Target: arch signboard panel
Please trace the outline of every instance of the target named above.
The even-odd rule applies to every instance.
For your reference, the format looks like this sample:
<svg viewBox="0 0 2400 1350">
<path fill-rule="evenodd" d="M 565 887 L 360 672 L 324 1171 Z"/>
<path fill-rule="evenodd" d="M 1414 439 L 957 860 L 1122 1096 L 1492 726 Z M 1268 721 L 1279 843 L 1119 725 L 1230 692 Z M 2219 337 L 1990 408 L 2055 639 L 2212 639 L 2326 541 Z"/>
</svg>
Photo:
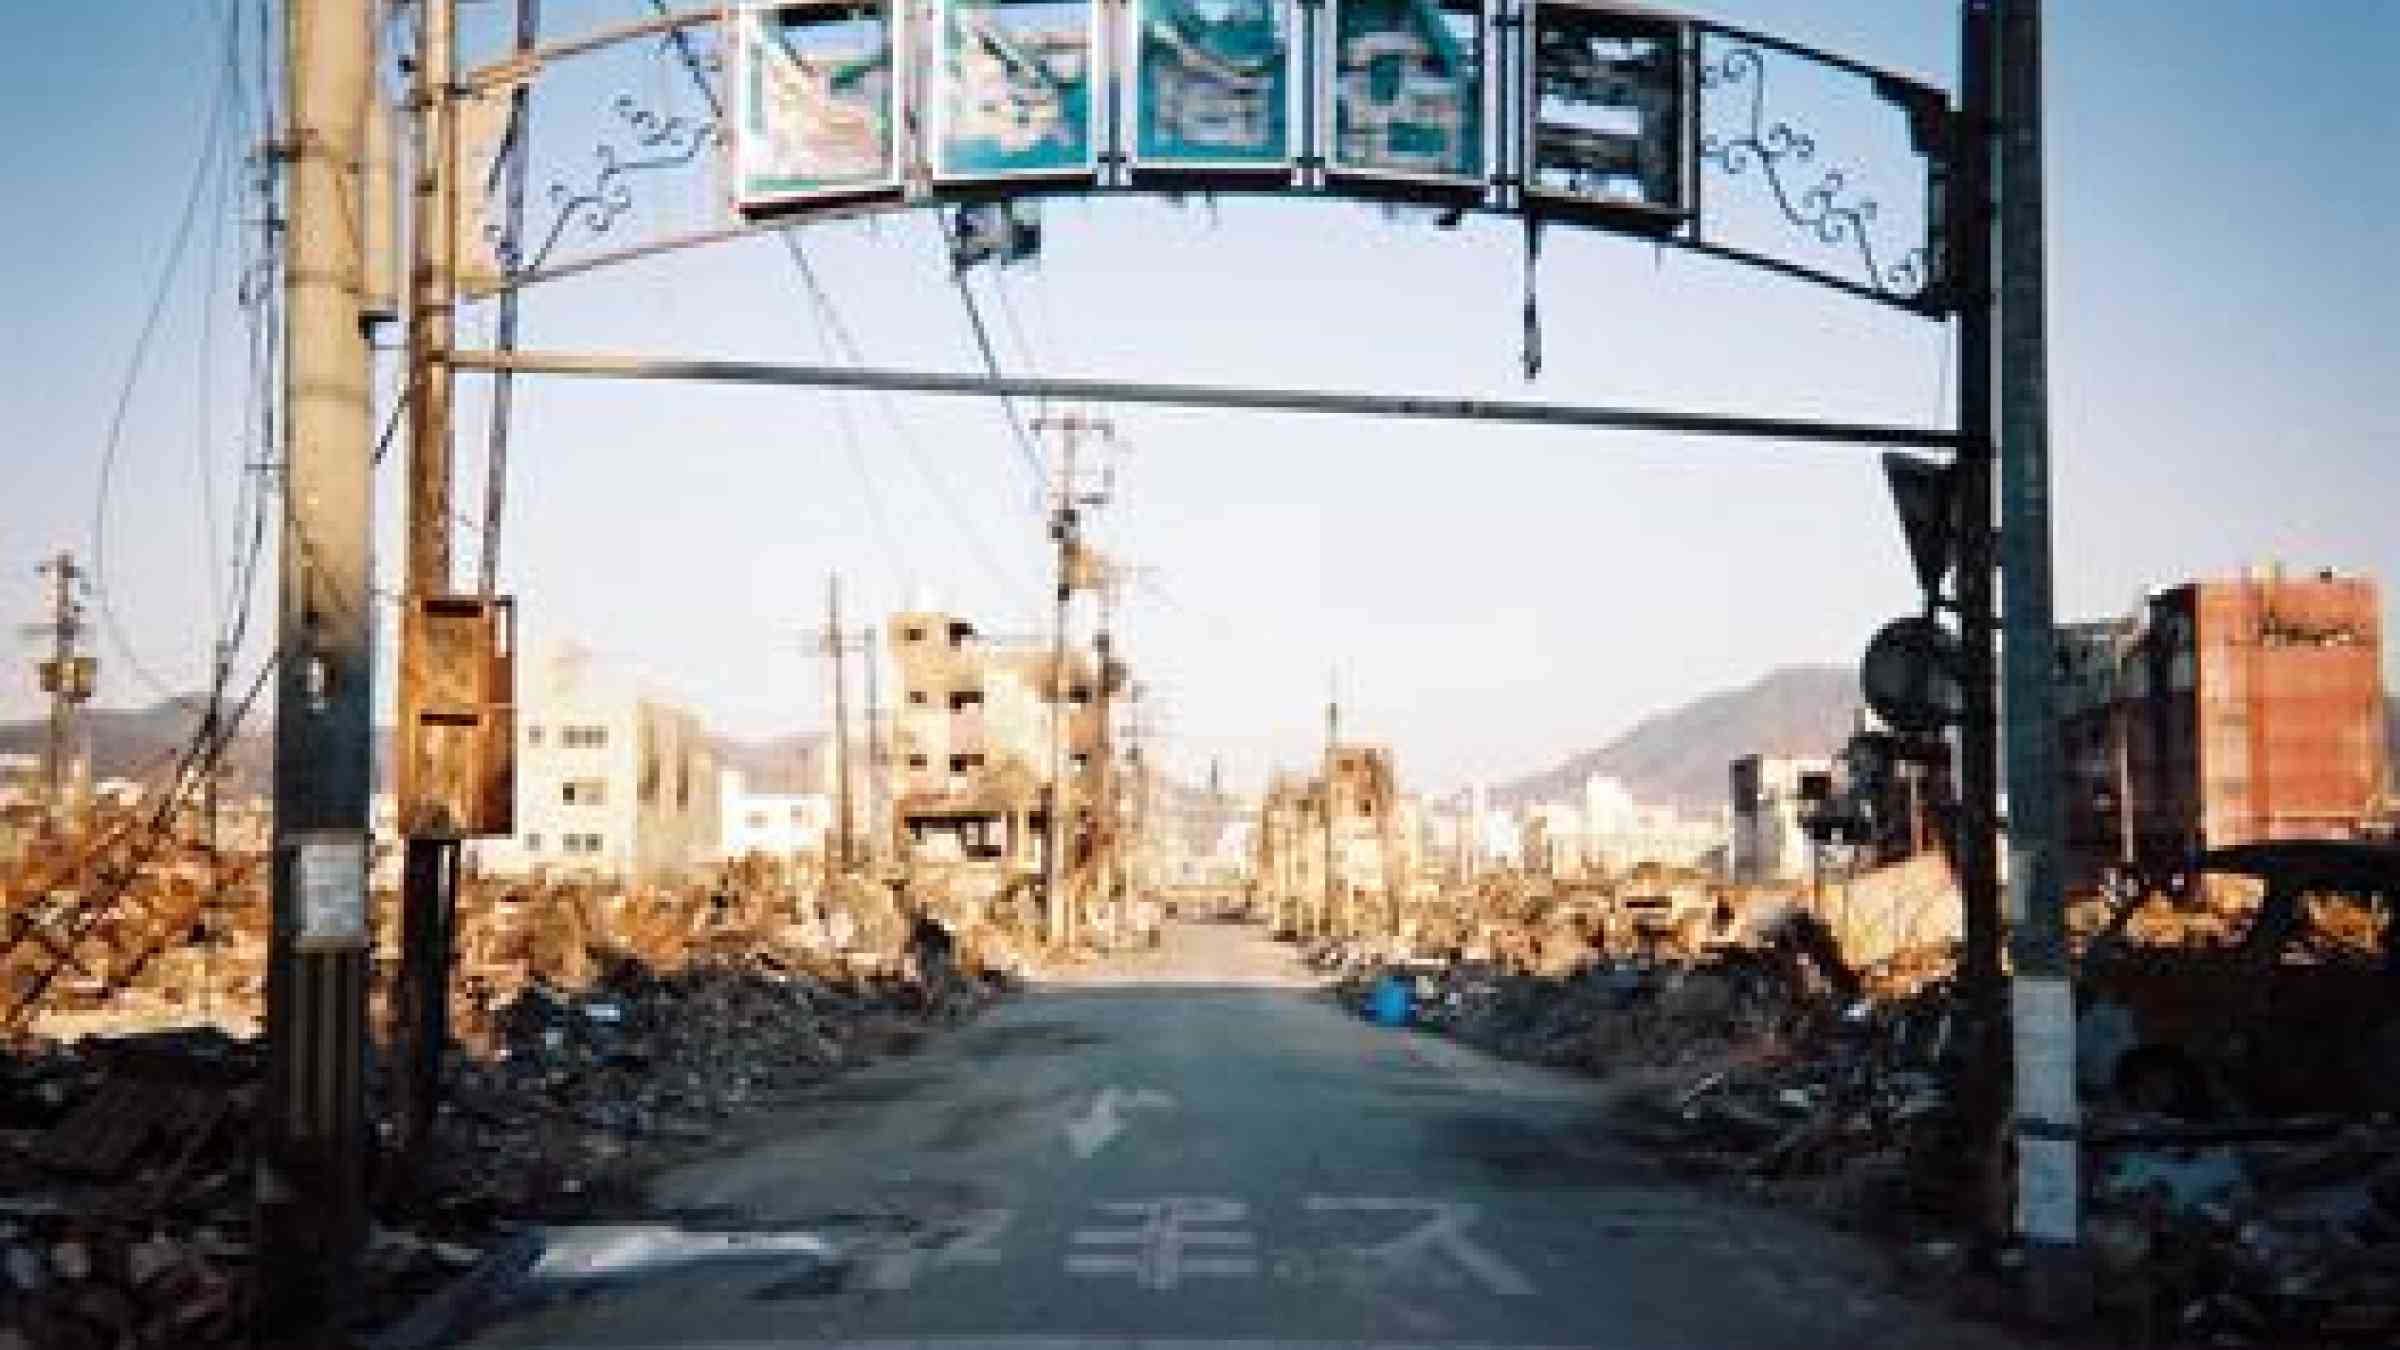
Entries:
<svg viewBox="0 0 2400 1350">
<path fill-rule="evenodd" d="M 902 189 L 905 154 L 898 72 L 906 68 L 906 27 L 893 21 L 892 0 L 840 0 L 834 3 L 789 4 L 743 10 L 737 15 L 734 89 L 736 200 L 747 210 L 899 195 Z"/>
<path fill-rule="evenodd" d="M 1129 157 L 1137 177 L 1157 175 L 1245 176 L 1287 181 L 1298 153 L 1296 99 L 1299 83 L 1292 8 L 1287 0 L 1132 0 Z"/>
<path fill-rule="evenodd" d="M 1330 51 L 1323 74 L 1330 134 L 1326 138 L 1328 176 L 1363 188 L 1386 187 L 1479 200 L 1488 187 L 1487 27 L 1481 0 L 1330 0 Z"/>
<path fill-rule="evenodd" d="M 1692 215 L 1691 185 L 1695 122 L 1686 89 L 1696 45 L 1689 26 L 1679 20 L 1569 0 L 1533 0 L 1518 131 L 1526 154 L 1524 191 L 1528 208 L 1548 213 L 1583 215 L 1635 229 L 1669 230 Z"/>
<path fill-rule="evenodd" d="M 1101 7 L 1086 0 L 942 0 L 933 48 L 930 160 L 934 179 L 942 183 L 1058 182 L 1088 184 L 1096 180 L 1105 131 L 1098 109 Z"/>
</svg>

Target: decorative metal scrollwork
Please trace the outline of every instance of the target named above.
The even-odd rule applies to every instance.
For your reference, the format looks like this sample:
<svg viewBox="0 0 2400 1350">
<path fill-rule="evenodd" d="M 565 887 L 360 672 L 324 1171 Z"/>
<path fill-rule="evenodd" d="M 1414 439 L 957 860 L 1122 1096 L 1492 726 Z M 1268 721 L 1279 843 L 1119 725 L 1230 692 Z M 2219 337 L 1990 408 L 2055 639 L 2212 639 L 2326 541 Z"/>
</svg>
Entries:
<svg viewBox="0 0 2400 1350">
<path fill-rule="evenodd" d="M 631 175 L 688 166 L 719 138 L 720 124 L 716 119 L 663 114 L 641 106 L 630 94 L 618 94 L 610 108 L 623 121 L 629 149 L 604 140 L 594 147 L 597 168 L 589 181 L 579 183 L 562 176 L 551 181 L 544 193 L 556 213 L 539 246 L 526 255 L 496 224 L 485 230 L 503 267 L 511 274 L 539 270 L 572 227 L 594 236 L 605 234 L 635 206 Z"/>
<path fill-rule="evenodd" d="M 1854 189 L 1844 168 L 1817 166 L 1817 139 L 1783 120 L 1768 121 L 1765 114 L 1765 61 L 1757 47 L 1739 46 L 1699 65 L 1700 90 L 1747 89 L 1747 124 L 1733 136 L 1710 132 L 1701 136 L 1698 153 L 1703 165 L 1713 165 L 1729 176 L 1741 176 L 1754 165 L 1760 170 L 1783 217 L 1827 246 L 1855 246 L 1869 290 L 1906 300 L 1923 294 L 1932 276 L 1930 249 L 1924 243 L 1902 251 L 1893 262 L 1879 258 L 1872 229 L 1879 210 L 1877 200 Z M 1810 172 L 1816 179 L 1801 186 Z"/>
</svg>

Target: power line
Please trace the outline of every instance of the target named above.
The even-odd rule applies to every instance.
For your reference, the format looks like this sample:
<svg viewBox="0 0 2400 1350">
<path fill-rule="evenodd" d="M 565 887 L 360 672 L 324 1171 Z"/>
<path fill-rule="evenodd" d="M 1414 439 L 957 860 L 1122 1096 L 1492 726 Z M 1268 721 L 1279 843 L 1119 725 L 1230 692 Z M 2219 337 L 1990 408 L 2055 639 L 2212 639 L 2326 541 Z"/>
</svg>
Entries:
<svg viewBox="0 0 2400 1350">
<path fill-rule="evenodd" d="M 141 661 L 126 636 L 114 610 L 107 581 L 106 527 L 115 465 L 122 443 L 124 424 L 150 348 L 183 261 L 209 177 L 208 171 L 220 148 L 225 115 L 236 84 L 230 61 L 217 81 L 198 159 L 166 259 L 132 350 L 105 433 L 93 519 L 91 548 L 94 591 L 107 635 L 132 672 L 160 698 L 173 698 L 173 692 Z M 237 30 L 228 22 L 228 41 Z"/>
<path fill-rule="evenodd" d="M 987 327 L 966 276 L 965 268 L 953 261 L 951 275 L 970 322 L 971 329 L 988 375 L 996 381 L 1001 377 L 1001 371 Z M 1044 466 L 1011 396 L 1001 391 L 998 397 L 1013 433 L 1017 447 L 1034 478 L 1037 490 L 1045 476 Z M 941 240 L 945 253 L 949 252 L 951 242 L 946 236 Z"/>
<path fill-rule="evenodd" d="M 921 444 L 900 416 L 888 392 L 877 397 L 886 420 L 931 491 L 943 505 L 988 571 L 1008 589 L 1022 594 L 1027 589 L 1023 581 L 1001 563 L 940 475 L 933 471 Z M 795 232 L 786 229 L 778 235 L 801 280 L 817 325 L 821 348 L 854 366 L 865 365 L 862 349 L 838 310 Z M 865 497 L 875 529 L 897 574 L 913 583 L 913 572 L 881 506 L 846 394 L 834 399 L 837 427 Z M 721 125 L 726 111 L 708 78 L 688 33 L 678 28 L 668 35 L 690 79 Z M 651 9 L 662 16 L 668 12 L 663 0 L 647 0 Z"/>
</svg>

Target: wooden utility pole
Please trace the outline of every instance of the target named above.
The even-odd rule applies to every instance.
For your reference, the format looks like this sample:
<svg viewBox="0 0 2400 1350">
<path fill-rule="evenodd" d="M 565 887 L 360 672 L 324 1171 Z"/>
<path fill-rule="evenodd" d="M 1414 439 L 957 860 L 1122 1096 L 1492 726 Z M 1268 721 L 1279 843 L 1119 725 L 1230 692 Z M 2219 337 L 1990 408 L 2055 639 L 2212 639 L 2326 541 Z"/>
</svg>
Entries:
<svg viewBox="0 0 2400 1350">
<path fill-rule="evenodd" d="M 28 632 L 51 638 L 50 656 L 38 665 L 39 684 L 50 700 L 44 768 L 46 823 L 51 830 L 63 832 L 69 829 L 75 813 L 75 710 L 92 695 L 96 662 L 79 652 L 85 625 L 79 596 L 86 573 L 70 552 L 63 551 L 36 569 L 53 582 L 52 610 L 48 621 L 30 627 Z"/>
<path fill-rule="evenodd" d="M 253 1190 L 258 1210 L 261 1340 L 299 1339 L 351 1301 L 352 1262 L 366 1231 L 363 1049 L 368 953 L 366 918 L 373 614 L 368 572 L 371 531 L 371 359 L 360 304 L 364 287 L 362 173 L 376 6 L 371 0 L 295 0 L 285 8 L 286 128 L 278 141 L 290 217 L 282 269 L 284 308 L 281 461 L 286 472 L 280 549 L 274 779 L 275 849 L 265 1020 L 268 1051 Z"/>
<path fill-rule="evenodd" d="M 422 0 L 412 96 L 417 139 L 412 182 L 406 394 L 409 427 L 406 601 L 411 610 L 453 593 L 454 376 L 446 361 L 454 339 L 457 230 L 456 121 L 453 90 L 457 53 L 456 0 Z M 394 1076 L 397 1137 L 389 1185 L 402 1191 L 414 1185 L 429 1149 L 447 1027 L 451 924 L 460 847 L 456 838 L 419 836 L 419 822 L 404 820 L 401 967 L 394 1003 L 401 1072 Z M 429 667 L 439 657 L 408 634 L 402 644 L 398 700 L 401 755 L 412 755 L 416 715 L 439 673 Z M 376 97 L 372 79 L 363 97 Z"/>
<path fill-rule="evenodd" d="M 2000 548 L 2006 577 L 2004 659 L 2010 854 L 2009 892 L 2017 1229 L 2026 1249 L 2029 1301 L 2037 1318 L 2069 1326 L 2089 1320 L 2093 1299 L 2092 1274 L 2080 1248 L 2080 1155 L 2075 1023 L 2063 888 L 2064 817 L 2059 795 L 2047 390 L 2041 31 L 2041 0 L 2001 0 L 1999 43 L 2000 454 L 2001 500 Z"/>
</svg>

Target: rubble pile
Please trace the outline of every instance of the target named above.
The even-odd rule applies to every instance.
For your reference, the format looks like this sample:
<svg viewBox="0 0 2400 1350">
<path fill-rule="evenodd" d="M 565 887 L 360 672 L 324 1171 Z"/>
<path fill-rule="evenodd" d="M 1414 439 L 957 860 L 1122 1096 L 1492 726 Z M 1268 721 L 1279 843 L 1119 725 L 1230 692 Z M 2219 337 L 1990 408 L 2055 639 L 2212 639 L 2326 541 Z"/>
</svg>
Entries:
<svg viewBox="0 0 2400 1350">
<path fill-rule="evenodd" d="M 451 1050 L 427 1173 L 409 1194 L 378 1178 L 361 1326 L 390 1321 L 530 1223 L 626 1210 L 650 1170 L 738 1139 L 750 1115 L 850 1067 L 913 1051 L 928 1032 L 968 1018 L 1007 989 L 1021 949 L 976 906 L 855 878 L 827 888 L 734 867 L 701 883 L 672 887 L 605 887 L 592 882 L 471 883 L 461 889 Z M 114 1350 L 244 1344 L 252 1272 L 252 1137 L 264 1052 L 256 1039 L 189 1029 L 26 1041 L 0 1057 L 0 1350 Z M 192 1009 L 164 991 L 204 955 L 173 949 L 92 1010 L 109 1032 Z M 209 997 L 255 1016 L 262 944 L 247 970 L 223 946 L 208 954 Z M 371 1045 L 367 1105 L 387 1141 L 387 1062 Z M 959 916 L 930 939 L 919 917 Z M 382 933 L 398 929 L 387 895 Z"/>
<path fill-rule="evenodd" d="M 912 1052 L 929 1027 L 955 1024 L 971 1016 L 1005 987 L 999 979 L 937 969 L 923 978 L 848 975 L 769 951 L 738 961 L 711 960 L 668 972 L 622 957 L 609 959 L 591 985 L 569 993 L 541 983 L 525 986 L 497 1017 L 498 1050 L 489 1056 L 454 1055 L 436 1138 L 437 1172 L 425 1218 L 440 1230 L 473 1233 L 495 1220 L 588 1216 L 620 1201 L 634 1171 L 656 1165 L 667 1150 L 721 1142 L 738 1113 L 877 1058 Z"/>
<path fill-rule="evenodd" d="M 0 1328 L 0 1348 L 68 1349 L 236 1344 L 243 1328 L 250 1174 L 247 1165 L 248 1115 L 263 1062 L 257 1048 L 211 1032 L 182 1032 L 103 1042 L 69 1051 L 53 1047 L 6 1060 L 0 1075 Z"/>
<path fill-rule="evenodd" d="M 1908 945 L 1853 971 L 1834 928 L 1794 905 L 1756 904 L 1742 919 L 1743 940 L 1685 960 L 1619 954 L 1602 925 L 1571 972 L 1546 969 L 1545 935 L 1576 930 L 1570 907 L 1521 899 L 1511 911 L 1526 927 L 1432 959 L 1369 941 L 1321 944 L 1310 952 L 1344 1002 L 1376 1022 L 1406 1021 L 1524 1061 L 1622 1077 L 1612 1128 L 1676 1165 L 1892 1238 L 1914 1269 L 1958 1290 L 1998 1287 L 1955 1279 L 1973 1266 L 2005 1277 L 2020 1254 L 1976 1236 L 2007 1231 L 2013 1177 L 1973 1131 L 1960 1091 L 1970 1039 L 1947 948 Z M 2400 1012 L 2388 972 L 2337 964 L 2234 965 L 2212 935 L 2240 918 L 2212 895 L 2160 947 L 2155 916 L 2132 945 L 2087 952 L 2081 969 L 2087 1236 L 2109 1325 L 2120 1342 L 2143 1345 L 2386 1345 L 2400 1342 L 2400 1124 L 2392 1112 L 2400 1066 Z"/>
</svg>

